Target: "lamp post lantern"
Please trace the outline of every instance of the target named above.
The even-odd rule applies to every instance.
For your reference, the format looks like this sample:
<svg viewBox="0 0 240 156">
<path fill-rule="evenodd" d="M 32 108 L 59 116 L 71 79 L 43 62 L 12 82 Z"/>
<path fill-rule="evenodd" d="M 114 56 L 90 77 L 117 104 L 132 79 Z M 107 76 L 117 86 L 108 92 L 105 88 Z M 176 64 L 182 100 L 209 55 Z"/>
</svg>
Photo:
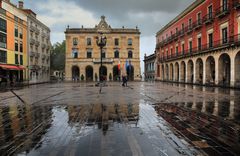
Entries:
<svg viewBox="0 0 240 156">
<path fill-rule="evenodd" d="M 106 36 L 103 36 L 103 33 L 100 33 L 100 37 L 96 37 L 96 42 L 97 44 L 100 48 L 100 61 L 101 59 L 100 66 L 100 82 L 104 81 L 103 80 L 103 76 L 102 73 L 103 75 L 102 70 L 102 59 L 103 47 L 105 47 L 107 42 L 107 40 Z"/>
</svg>

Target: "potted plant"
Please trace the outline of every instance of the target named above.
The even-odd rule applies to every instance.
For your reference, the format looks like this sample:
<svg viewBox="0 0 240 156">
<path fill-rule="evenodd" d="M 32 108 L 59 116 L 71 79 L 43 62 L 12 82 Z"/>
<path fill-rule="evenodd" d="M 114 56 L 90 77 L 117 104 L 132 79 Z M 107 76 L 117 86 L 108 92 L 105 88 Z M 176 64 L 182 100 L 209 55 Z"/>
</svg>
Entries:
<svg viewBox="0 0 240 156">
<path fill-rule="evenodd" d="M 81 77 L 81 81 L 85 80 L 84 79 L 84 75 L 82 73 Z"/>
<path fill-rule="evenodd" d="M 112 79 L 112 74 L 110 72 L 109 77 L 110 82 Z"/>
</svg>

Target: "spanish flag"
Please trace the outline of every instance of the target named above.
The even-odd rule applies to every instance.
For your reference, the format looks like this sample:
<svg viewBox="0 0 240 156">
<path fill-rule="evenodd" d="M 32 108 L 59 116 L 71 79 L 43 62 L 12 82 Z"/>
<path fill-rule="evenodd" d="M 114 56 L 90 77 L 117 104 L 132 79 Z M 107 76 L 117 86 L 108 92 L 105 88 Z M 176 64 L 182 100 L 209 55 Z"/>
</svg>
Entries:
<svg viewBox="0 0 240 156">
<path fill-rule="evenodd" d="M 122 70 L 121 69 L 121 66 L 120 61 L 119 59 L 118 66 L 118 71 Z"/>
</svg>

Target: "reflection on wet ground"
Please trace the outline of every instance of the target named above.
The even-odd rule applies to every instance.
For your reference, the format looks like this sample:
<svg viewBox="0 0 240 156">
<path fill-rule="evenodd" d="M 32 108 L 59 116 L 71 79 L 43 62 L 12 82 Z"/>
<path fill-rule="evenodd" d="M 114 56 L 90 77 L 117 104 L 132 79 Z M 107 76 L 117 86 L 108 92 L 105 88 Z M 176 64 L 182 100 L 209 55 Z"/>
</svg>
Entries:
<svg viewBox="0 0 240 156">
<path fill-rule="evenodd" d="M 17 91 L 16 94 L 20 96 L 23 101 L 19 100 L 9 92 L 0 94 L 0 151 L 1 155 L 73 155 L 100 155 L 104 156 L 111 155 L 148 155 L 152 156 L 165 155 L 240 155 L 240 92 L 235 90 L 226 90 L 218 88 L 160 83 L 129 83 L 130 87 L 121 87 L 121 84 L 113 83 L 103 88 L 103 94 L 98 94 L 98 88 L 91 84 L 61 84 L 41 85 L 36 88 L 32 87 Z"/>
</svg>

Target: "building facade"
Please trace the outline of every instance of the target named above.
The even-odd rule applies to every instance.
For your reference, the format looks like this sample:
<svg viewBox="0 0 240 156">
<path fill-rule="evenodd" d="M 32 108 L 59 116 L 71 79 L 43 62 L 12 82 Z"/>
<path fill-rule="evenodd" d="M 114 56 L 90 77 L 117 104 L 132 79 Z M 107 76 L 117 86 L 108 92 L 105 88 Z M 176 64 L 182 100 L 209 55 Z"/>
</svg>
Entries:
<svg viewBox="0 0 240 156">
<path fill-rule="evenodd" d="M 156 61 L 156 57 L 155 53 L 150 55 L 148 56 L 147 57 L 145 53 L 144 60 L 144 75 L 145 81 L 151 80 L 155 80 L 155 69 Z"/>
<path fill-rule="evenodd" d="M 140 32 L 138 28 L 134 29 L 118 28 L 113 28 L 105 21 L 105 17 L 102 15 L 100 23 L 93 28 L 67 28 L 65 32 L 66 38 L 66 56 L 65 75 L 65 79 L 69 81 L 72 80 L 77 80 L 98 81 L 100 76 L 100 48 L 97 46 L 96 39 L 101 32 L 107 39 L 107 43 L 103 50 L 102 56 L 103 62 L 102 73 L 106 80 L 115 80 L 119 79 L 122 73 L 126 72 L 130 80 L 140 80 L 140 51 L 139 47 L 140 37 Z"/>
<path fill-rule="evenodd" d="M 156 36 L 157 43 L 156 48 L 158 55 L 157 71 L 156 75 L 158 80 L 170 81 L 186 83 L 192 83 L 196 84 L 238 87 L 240 86 L 240 54 L 239 50 L 240 40 L 239 34 L 240 32 L 240 2 L 237 0 L 197 0 L 158 32 Z"/>
<path fill-rule="evenodd" d="M 28 64 L 29 70 L 28 75 L 30 84 L 31 83 L 36 83 L 49 82 L 50 80 L 50 52 L 51 48 L 50 35 L 50 30 L 47 26 L 37 19 L 36 15 L 32 10 L 28 9 L 24 9 L 22 1 L 19 1 L 19 8 L 23 10 L 26 14 L 27 15 L 28 31 L 28 46 L 27 44 L 28 50 Z"/>
<path fill-rule="evenodd" d="M 0 72 L 1 80 L 3 81 L 8 79 L 9 80 L 13 82 L 14 81 L 22 81 L 27 79 L 27 71 L 28 73 L 27 67 L 28 63 L 27 62 L 27 18 L 23 11 L 19 10 L 17 7 L 6 0 L 7 1 L 1 1 L 0 4 L 1 5 L 0 10 L 0 65 Z"/>
</svg>

